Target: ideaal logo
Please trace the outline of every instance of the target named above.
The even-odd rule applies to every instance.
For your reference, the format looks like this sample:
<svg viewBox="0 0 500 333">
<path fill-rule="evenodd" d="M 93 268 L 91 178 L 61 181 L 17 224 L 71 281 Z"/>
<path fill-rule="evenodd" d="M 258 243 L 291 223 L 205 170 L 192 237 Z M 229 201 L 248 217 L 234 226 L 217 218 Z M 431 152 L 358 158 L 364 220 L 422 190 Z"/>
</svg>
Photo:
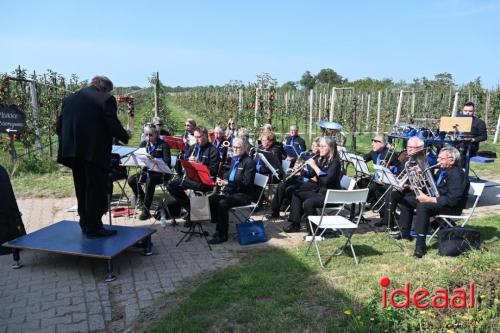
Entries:
<svg viewBox="0 0 500 333">
<path fill-rule="evenodd" d="M 451 293 L 444 289 L 436 289 L 431 293 L 427 288 L 419 288 L 412 292 L 410 282 L 407 281 L 404 288 L 397 288 L 391 291 L 389 295 L 389 301 L 392 306 L 396 308 L 409 308 L 411 302 L 416 308 L 423 309 L 427 308 L 431 306 L 435 308 L 475 308 L 475 295 L 474 282 L 469 283 L 469 291 L 465 288 L 460 288 L 454 289 Z M 385 309 L 387 307 L 388 293 L 387 287 L 389 287 L 391 282 L 388 277 L 383 277 L 378 281 L 382 288 L 382 305 Z M 401 298 L 396 296 L 401 295 Z M 396 302 L 396 297 L 398 298 Z"/>
</svg>

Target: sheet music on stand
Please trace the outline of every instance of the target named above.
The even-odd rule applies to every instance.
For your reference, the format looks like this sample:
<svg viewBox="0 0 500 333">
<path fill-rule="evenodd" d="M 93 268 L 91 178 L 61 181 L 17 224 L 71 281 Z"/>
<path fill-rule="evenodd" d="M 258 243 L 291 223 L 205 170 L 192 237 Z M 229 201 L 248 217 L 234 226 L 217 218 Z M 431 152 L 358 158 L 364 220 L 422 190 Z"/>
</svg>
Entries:
<svg viewBox="0 0 500 333">
<path fill-rule="evenodd" d="M 145 156 L 143 155 L 137 155 L 134 153 L 120 159 L 120 165 L 128 167 L 146 167 L 145 163 L 137 157 L 141 156 Z"/>
<path fill-rule="evenodd" d="M 271 172 L 274 177 L 276 177 L 276 179 L 280 180 L 280 179 L 279 175 L 277 171 L 268 160 L 264 154 L 265 153 L 259 152 L 258 154 L 262 161 L 267 167 Z"/>
<path fill-rule="evenodd" d="M 135 147 L 122 146 L 120 145 L 113 145 L 112 148 L 112 153 L 120 155 L 120 157 L 124 157 L 135 152 L 135 151 L 139 149 Z"/>
<path fill-rule="evenodd" d="M 375 179 L 375 175 L 379 175 L 378 176 L 377 180 L 387 185 L 392 186 L 397 189 L 401 189 L 401 188 L 394 174 L 387 168 L 383 166 L 374 164 L 375 173 L 374 177 Z"/>
<path fill-rule="evenodd" d="M 299 147 L 298 151 L 295 146 L 296 145 L 289 145 L 285 144 L 283 145 L 286 155 L 293 158 L 297 158 L 302 152 L 302 151 L 299 146 L 298 149 Z"/>
<path fill-rule="evenodd" d="M 342 161 L 347 162 L 351 162 L 350 158 L 349 157 L 345 147 L 337 146 L 339 156 Z"/>
<path fill-rule="evenodd" d="M 140 161 L 147 167 L 149 172 L 150 171 L 157 172 L 167 174 L 171 174 L 172 172 L 169 166 L 161 159 L 152 159 L 149 157 L 145 155 L 140 155 L 136 158 Z"/>
<path fill-rule="evenodd" d="M 370 175 L 370 173 L 367 165 L 362 156 L 357 155 L 353 153 L 347 153 L 345 154 L 349 157 L 348 158 L 355 168 L 356 172 L 359 173 L 366 175 Z"/>
</svg>

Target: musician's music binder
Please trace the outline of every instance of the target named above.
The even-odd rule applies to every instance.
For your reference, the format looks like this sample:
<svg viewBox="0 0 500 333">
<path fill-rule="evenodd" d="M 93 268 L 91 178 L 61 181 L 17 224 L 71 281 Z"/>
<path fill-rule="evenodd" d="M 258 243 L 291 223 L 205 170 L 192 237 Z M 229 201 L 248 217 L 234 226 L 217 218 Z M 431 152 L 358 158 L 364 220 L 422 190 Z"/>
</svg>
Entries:
<svg viewBox="0 0 500 333">
<path fill-rule="evenodd" d="M 192 180 L 203 184 L 209 186 L 215 186 L 216 184 L 214 180 L 210 177 L 210 171 L 207 166 L 201 163 L 186 161 L 188 160 L 180 160 L 181 164 L 184 169 L 186 173 L 186 177 Z"/>
<path fill-rule="evenodd" d="M 164 141 L 166 142 L 170 149 L 176 149 L 180 151 L 184 152 L 187 148 L 183 141 L 182 137 L 168 136 L 164 136 Z"/>
</svg>

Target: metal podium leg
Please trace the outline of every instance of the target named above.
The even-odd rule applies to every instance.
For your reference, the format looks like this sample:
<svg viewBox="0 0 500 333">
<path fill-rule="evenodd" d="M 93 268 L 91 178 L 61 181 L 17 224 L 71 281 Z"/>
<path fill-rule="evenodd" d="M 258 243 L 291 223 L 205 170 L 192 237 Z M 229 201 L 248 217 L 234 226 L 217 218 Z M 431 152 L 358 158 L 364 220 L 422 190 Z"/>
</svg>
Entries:
<svg viewBox="0 0 500 333">
<path fill-rule="evenodd" d="M 14 269 L 18 269 L 24 266 L 20 259 L 19 249 L 13 249 L 13 257 L 14 263 L 11 267 Z"/>
<path fill-rule="evenodd" d="M 116 277 L 113 273 L 112 259 L 107 259 L 107 274 L 105 278 L 105 282 L 111 282 L 115 280 L 116 278 Z"/>
<path fill-rule="evenodd" d="M 151 256 L 153 253 L 152 249 L 152 245 L 151 236 L 147 236 L 142 242 L 143 250 L 143 254 L 146 256 Z"/>
</svg>

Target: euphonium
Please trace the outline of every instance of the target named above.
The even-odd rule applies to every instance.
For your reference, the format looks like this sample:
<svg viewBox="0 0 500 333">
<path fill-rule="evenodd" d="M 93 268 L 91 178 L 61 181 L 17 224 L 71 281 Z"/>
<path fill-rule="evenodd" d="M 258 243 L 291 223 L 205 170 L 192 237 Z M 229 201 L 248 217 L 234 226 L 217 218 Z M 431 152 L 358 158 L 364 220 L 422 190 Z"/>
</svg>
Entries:
<svg viewBox="0 0 500 333">
<path fill-rule="evenodd" d="M 434 197 L 439 197 L 439 193 L 432 173 L 430 170 L 440 165 L 438 164 L 430 167 L 426 155 L 426 151 L 427 150 L 423 149 L 411 155 L 410 154 L 410 158 L 405 164 L 405 170 L 409 181 L 417 197 L 424 192 L 429 196 Z"/>
</svg>

